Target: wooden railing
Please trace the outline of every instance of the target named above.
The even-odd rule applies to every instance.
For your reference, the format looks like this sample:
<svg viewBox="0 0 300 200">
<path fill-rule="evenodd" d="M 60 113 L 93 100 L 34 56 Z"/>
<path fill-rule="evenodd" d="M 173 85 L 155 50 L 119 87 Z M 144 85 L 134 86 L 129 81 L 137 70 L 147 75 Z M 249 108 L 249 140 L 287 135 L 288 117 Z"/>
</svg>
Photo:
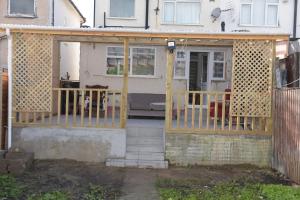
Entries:
<svg viewBox="0 0 300 200">
<path fill-rule="evenodd" d="M 100 89 L 82 89 L 60 88 L 53 88 L 52 112 L 31 112 L 33 111 L 25 112 L 14 112 L 14 125 L 26 125 L 31 126 L 35 125 L 42 126 L 57 126 L 69 128 L 70 127 L 83 127 L 106 128 L 120 128 L 121 118 L 120 120 L 121 113 L 125 109 L 120 109 L 122 92 L 120 90 Z"/>
<path fill-rule="evenodd" d="M 169 118 L 174 120 L 169 120 L 169 124 L 165 125 L 168 132 L 189 133 L 224 133 L 228 134 L 237 133 L 243 134 L 247 133 L 260 134 L 270 134 L 272 131 L 269 118 L 261 117 L 236 116 L 232 116 L 230 112 L 231 108 L 230 100 L 232 97 L 232 92 L 217 92 L 195 91 L 180 91 L 182 92 L 173 93 L 171 106 L 172 113 L 169 113 Z"/>
</svg>

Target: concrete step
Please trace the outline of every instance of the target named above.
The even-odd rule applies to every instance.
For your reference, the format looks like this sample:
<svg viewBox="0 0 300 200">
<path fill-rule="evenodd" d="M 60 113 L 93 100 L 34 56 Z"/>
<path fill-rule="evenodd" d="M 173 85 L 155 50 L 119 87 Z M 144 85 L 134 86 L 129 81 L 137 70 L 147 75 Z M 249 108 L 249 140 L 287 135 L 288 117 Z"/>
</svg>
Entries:
<svg viewBox="0 0 300 200">
<path fill-rule="evenodd" d="M 146 160 L 128 159 L 107 159 L 106 164 L 106 166 L 111 167 L 130 167 L 147 168 L 164 169 L 168 168 L 168 162 L 166 161 L 162 161 L 150 160 L 152 161 Z"/>
<path fill-rule="evenodd" d="M 126 142 L 127 146 L 132 145 L 151 145 L 149 144 L 158 145 L 163 145 L 163 141 L 164 141 L 162 137 L 143 137 L 141 136 L 135 137 L 131 136 L 133 137 L 127 137 L 127 141 Z"/>
<path fill-rule="evenodd" d="M 128 127 L 127 130 L 127 137 L 140 137 L 138 136 L 147 137 L 163 137 L 164 133 L 164 129 L 160 128 L 150 127 Z"/>
<path fill-rule="evenodd" d="M 164 153 L 157 153 L 141 152 L 127 152 L 126 155 L 126 159 L 133 160 L 133 159 L 144 160 L 151 160 L 164 161 Z"/>
<path fill-rule="evenodd" d="M 164 148 L 163 145 L 155 145 L 151 144 L 153 145 L 131 145 L 127 146 L 126 151 L 129 152 L 143 152 L 154 153 L 152 152 L 157 153 L 162 153 L 164 152 Z"/>
</svg>

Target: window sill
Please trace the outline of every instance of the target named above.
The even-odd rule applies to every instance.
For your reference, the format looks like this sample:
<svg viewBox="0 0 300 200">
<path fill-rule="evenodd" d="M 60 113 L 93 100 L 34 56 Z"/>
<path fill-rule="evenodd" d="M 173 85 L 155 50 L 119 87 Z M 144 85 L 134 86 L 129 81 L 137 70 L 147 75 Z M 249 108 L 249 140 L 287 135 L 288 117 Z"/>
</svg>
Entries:
<svg viewBox="0 0 300 200">
<path fill-rule="evenodd" d="M 237 26 L 244 27 L 259 28 L 280 28 L 279 25 L 250 25 L 252 24 L 246 25 L 240 24 Z"/>
<path fill-rule="evenodd" d="M 158 76 L 154 76 L 138 75 L 130 75 L 127 77 L 132 78 L 139 78 L 154 79 L 159 79 L 162 78 Z M 96 76 L 102 76 L 112 78 L 123 78 L 123 76 L 121 75 L 110 75 L 104 74 L 106 75 L 93 75 Z"/>
<path fill-rule="evenodd" d="M 173 77 L 174 80 L 187 80 L 187 78 L 185 77 Z"/>
<path fill-rule="evenodd" d="M 174 26 L 195 26 L 204 27 L 204 25 L 202 24 L 182 24 L 172 23 L 174 24 L 170 23 L 161 23 L 161 25 Z"/>
<path fill-rule="evenodd" d="M 212 78 L 211 81 L 218 82 L 225 82 L 228 81 L 224 78 L 219 78 L 221 79 L 216 78 Z"/>
<path fill-rule="evenodd" d="M 108 17 L 105 19 L 116 20 L 137 20 L 137 18 L 133 17 Z"/>
<path fill-rule="evenodd" d="M 35 15 L 22 15 L 20 14 L 16 15 L 18 14 L 13 15 L 12 14 L 4 16 L 7 18 L 26 18 L 33 19 L 38 17 Z"/>
</svg>

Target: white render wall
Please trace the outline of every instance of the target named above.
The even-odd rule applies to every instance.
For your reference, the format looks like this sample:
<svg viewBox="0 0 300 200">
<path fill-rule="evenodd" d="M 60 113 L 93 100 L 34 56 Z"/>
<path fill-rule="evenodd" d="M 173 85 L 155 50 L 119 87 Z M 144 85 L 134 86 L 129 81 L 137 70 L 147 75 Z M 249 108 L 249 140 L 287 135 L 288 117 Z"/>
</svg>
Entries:
<svg viewBox="0 0 300 200">
<path fill-rule="evenodd" d="M 164 25 L 162 21 L 163 11 L 163 0 L 155 0 L 150 0 L 149 11 L 149 21 L 150 29 L 166 30 L 170 31 L 171 30 L 191 30 L 199 32 L 203 31 L 214 32 L 221 32 L 221 22 L 224 21 L 226 25 L 226 32 L 232 32 L 230 31 L 240 30 L 263 33 L 263 32 L 284 33 L 292 33 L 293 21 L 293 12 L 294 0 L 279 0 L 279 27 L 255 26 L 243 26 L 239 25 L 240 13 L 240 0 L 216 0 L 212 1 L 206 0 L 201 0 L 201 9 L 200 24 L 196 26 L 190 25 Z M 106 25 L 109 26 L 132 26 L 145 27 L 145 4 L 146 0 L 135 0 L 135 18 L 131 19 L 109 18 L 109 4 L 110 0 L 96 0 L 96 19 L 95 21 L 96 27 L 103 26 L 103 17 L 105 11 L 107 16 Z M 226 9 L 231 9 L 230 11 L 222 12 L 221 16 L 214 23 L 210 16 L 213 9 L 219 7 L 223 10 Z M 154 10 L 159 2 L 159 12 L 157 16 Z"/>
<path fill-rule="evenodd" d="M 60 77 L 62 77 L 66 78 L 66 73 L 68 72 L 70 76 L 70 80 L 79 80 L 79 73 L 80 51 L 80 43 L 68 43 L 62 42 L 60 46 Z M 54 22 L 55 26 L 60 26 L 69 27 L 80 28 L 81 23 L 81 19 L 82 20 L 80 16 L 74 8 L 68 1 L 69 0 L 55 0 L 55 18 Z"/>
<path fill-rule="evenodd" d="M 295 37 L 300 38 L 300 1 L 298 1 L 298 6 L 297 21 L 297 36 Z"/>
</svg>

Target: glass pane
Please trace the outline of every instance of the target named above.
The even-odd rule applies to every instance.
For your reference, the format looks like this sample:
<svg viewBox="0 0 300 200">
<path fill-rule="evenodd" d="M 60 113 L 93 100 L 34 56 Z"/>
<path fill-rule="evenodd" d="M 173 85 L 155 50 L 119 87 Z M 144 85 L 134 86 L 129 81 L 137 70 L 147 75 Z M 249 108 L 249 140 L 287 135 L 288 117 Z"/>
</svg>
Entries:
<svg viewBox="0 0 300 200">
<path fill-rule="evenodd" d="M 200 22 L 200 3 L 182 2 L 176 4 L 176 23 L 181 24 L 199 24 Z"/>
<path fill-rule="evenodd" d="M 185 52 L 183 51 L 178 51 L 177 54 L 177 58 L 180 59 L 185 59 Z"/>
<path fill-rule="evenodd" d="M 223 71 L 224 67 L 224 63 L 214 63 L 213 72 L 213 77 L 216 78 L 223 78 L 224 76 Z"/>
<path fill-rule="evenodd" d="M 266 4 L 265 0 L 253 0 L 253 25 L 265 25 L 265 8 Z"/>
<path fill-rule="evenodd" d="M 134 17 L 135 4 L 135 0 L 110 0 L 110 17 Z"/>
<path fill-rule="evenodd" d="M 174 23 L 174 11 L 175 7 L 174 3 L 166 2 L 164 4 L 164 22 L 167 23 Z"/>
<path fill-rule="evenodd" d="M 251 5 L 245 4 L 243 6 L 242 4 L 241 11 L 241 19 L 240 23 L 243 24 L 251 24 Z"/>
<path fill-rule="evenodd" d="M 184 61 L 177 61 L 175 65 L 175 76 L 178 77 L 185 77 L 185 68 L 186 62 Z"/>
<path fill-rule="evenodd" d="M 132 74 L 135 75 L 149 75 L 153 76 L 154 75 L 155 57 L 155 49 L 143 48 L 135 48 L 133 49 L 132 64 Z"/>
<path fill-rule="evenodd" d="M 278 6 L 276 5 L 270 5 L 268 6 L 267 15 L 267 25 L 272 25 L 276 26 L 278 25 L 277 18 L 278 10 Z"/>
<path fill-rule="evenodd" d="M 111 56 L 123 56 L 124 54 L 124 49 L 121 47 L 108 47 L 108 55 Z"/>
<path fill-rule="evenodd" d="M 224 61 L 224 52 L 215 52 L 214 55 L 214 61 Z"/>
<path fill-rule="evenodd" d="M 107 58 L 107 74 L 112 75 L 118 75 L 122 74 L 120 72 L 120 68 L 123 68 L 123 58 Z"/>
<path fill-rule="evenodd" d="M 34 0 L 10 0 L 10 14 L 16 14 L 31 15 L 35 15 Z"/>
</svg>

